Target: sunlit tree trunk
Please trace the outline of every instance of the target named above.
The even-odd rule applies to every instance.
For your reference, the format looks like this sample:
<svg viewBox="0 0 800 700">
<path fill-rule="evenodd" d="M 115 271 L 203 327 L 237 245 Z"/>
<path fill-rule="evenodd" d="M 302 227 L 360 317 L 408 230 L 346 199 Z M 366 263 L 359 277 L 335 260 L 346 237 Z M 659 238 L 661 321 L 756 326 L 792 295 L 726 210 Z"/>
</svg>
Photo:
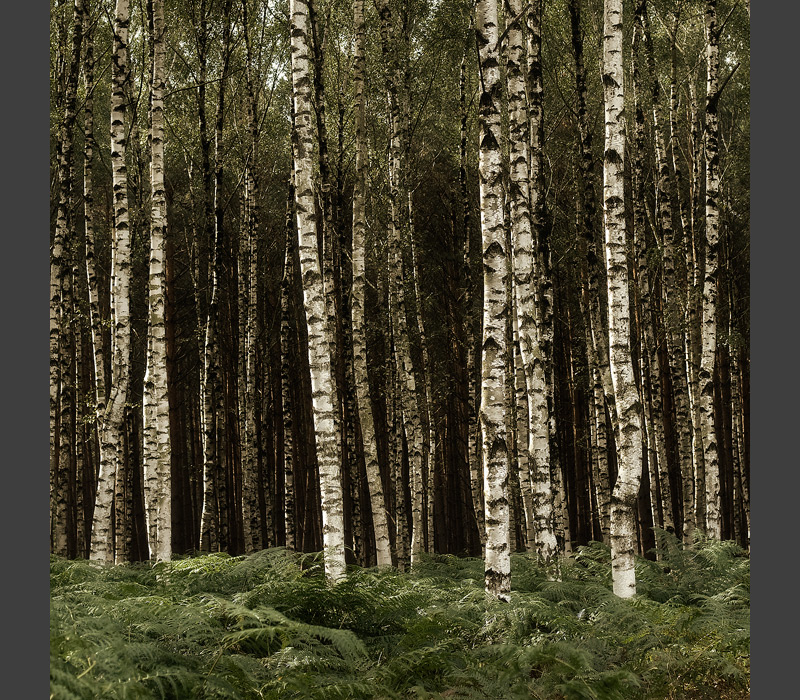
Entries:
<svg viewBox="0 0 800 700">
<path fill-rule="evenodd" d="M 366 472 L 370 498 L 376 550 L 376 562 L 379 567 L 392 566 L 391 552 L 383 488 L 379 465 L 372 407 L 370 398 L 366 348 L 365 287 L 366 178 L 367 156 L 366 145 L 364 85 L 365 79 L 365 39 L 364 0 L 354 0 L 354 17 L 356 44 L 353 68 L 353 76 L 355 100 L 356 176 L 353 198 L 353 253 L 352 314 L 354 369 L 356 385 L 356 398 L 364 450 Z"/>
<path fill-rule="evenodd" d="M 721 539 L 720 482 L 718 452 L 713 405 L 713 374 L 717 343 L 716 314 L 719 228 L 719 160 L 717 107 L 718 103 L 719 37 L 716 14 L 716 0 L 707 0 L 705 20 L 706 42 L 707 94 L 705 116 L 705 167 L 706 177 L 705 200 L 705 238 L 706 246 L 702 312 L 702 350 L 699 377 L 699 396 L 705 469 L 706 533 L 714 539 Z"/>
<path fill-rule="evenodd" d="M 111 159 L 114 213 L 114 225 L 112 245 L 112 280 L 111 297 L 112 319 L 112 367 L 110 379 L 111 394 L 103 416 L 101 431 L 100 463 L 92 528 L 90 559 L 110 563 L 114 563 L 114 545 L 112 537 L 112 508 L 118 472 L 121 470 L 126 400 L 128 396 L 131 328 L 130 323 L 130 281 L 131 253 L 126 169 L 125 164 L 126 136 L 126 84 L 130 78 L 128 62 L 129 8 L 128 0 L 117 0 L 113 28 L 111 116 Z"/>
<path fill-rule="evenodd" d="M 509 513 L 508 489 L 509 458 L 504 415 L 505 393 L 505 316 L 509 311 L 506 298 L 507 273 L 502 184 L 502 164 L 500 122 L 501 89 L 498 53 L 498 12 L 496 0 L 479 0 L 476 10 L 476 32 L 479 51 L 481 81 L 479 111 L 480 137 L 479 166 L 482 240 L 483 244 L 484 290 L 480 421 L 482 428 L 482 442 L 486 519 L 485 582 L 487 593 L 502 600 L 509 600 L 510 586 Z"/>
<path fill-rule="evenodd" d="M 533 384 L 533 394 L 544 393 L 544 397 L 536 396 L 535 401 L 539 405 L 537 422 L 546 433 L 548 454 L 538 451 L 539 464 L 548 464 L 552 503 L 552 525 L 559 548 L 564 549 L 569 536 L 562 506 L 559 502 L 563 498 L 560 490 L 561 472 L 555 409 L 553 347 L 554 332 L 553 317 L 553 286 L 548 224 L 546 210 L 543 148 L 544 144 L 542 34 L 543 0 L 534 0 L 528 7 L 526 15 L 527 47 L 527 85 L 530 150 L 530 180 L 531 220 L 534 246 L 533 283 L 536 328 L 539 359 L 543 380 Z M 544 467 L 537 466 L 538 479 L 545 478 Z M 537 452 L 533 453 L 534 464 L 537 464 Z M 545 489 L 542 481 L 540 488 Z"/>
<path fill-rule="evenodd" d="M 166 230 L 166 201 L 164 185 L 164 109 L 163 98 L 165 83 L 165 34 L 163 0 L 153 0 L 148 5 L 152 35 L 153 57 L 151 80 L 151 169 L 151 212 L 148 299 L 149 313 L 146 366 L 143 401 L 143 456 L 145 509 L 148 526 L 148 537 L 151 559 L 161 561 L 171 560 L 171 491 L 169 415 L 166 368 L 165 303 L 165 268 L 164 245 Z"/>
<path fill-rule="evenodd" d="M 319 472 L 323 521 L 323 539 L 326 577 L 334 582 L 345 574 L 343 499 L 340 471 L 340 446 L 336 429 L 337 406 L 331 352 L 333 330 L 327 322 L 324 287 L 317 240 L 314 194 L 314 149 L 312 95 L 309 47 L 309 0 L 290 0 L 292 85 L 295 117 L 294 142 L 295 201 L 305 313 L 308 327 L 308 347 L 311 376 L 314 425 Z"/>
<path fill-rule="evenodd" d="M 507 83 L 509 99 L 511 212 L 511 227 L 513 254 L 513 284 L 516 303 L 517 329 L 527 391 L 528 473 L 524 475 L 531 485 L 533 530 L 536 551 L 543 560 L 548 560 L 556 553 L 557 545 L 553 528 L 553 497 L 551 483 L 546 378 L 536 318 L 534 244 L 530 205 L 531 196 L 530 183 L 537 187 L 540 183 L 533 179 L 529 167 L 529 118 L 525 92 L 523 35 L 519 20 L 507 28 L 508 44 Z M 509 0 L 506 13 L 515 18 L 523 11 L 521 0 Z"/>
<path fill-rule="evenodd" d="M 625 135 L 622 37 L 622 0 L 604 0 L 603 76 L 605 111 L 605 147 L 603 189 L 609 328 L 610 365 L 619 423 L 617 451 L 618 457 L 618 473 L 611 500 L 612 577 L 614 593 L 624 599 L 636 594 L 634 555 L 636 545 L 636 503 L 642 468 L 642 453 L 640 403 L 635 381 L 631 356 L 628 275 L 626 248 L 624 181 Z"/>
</svg>

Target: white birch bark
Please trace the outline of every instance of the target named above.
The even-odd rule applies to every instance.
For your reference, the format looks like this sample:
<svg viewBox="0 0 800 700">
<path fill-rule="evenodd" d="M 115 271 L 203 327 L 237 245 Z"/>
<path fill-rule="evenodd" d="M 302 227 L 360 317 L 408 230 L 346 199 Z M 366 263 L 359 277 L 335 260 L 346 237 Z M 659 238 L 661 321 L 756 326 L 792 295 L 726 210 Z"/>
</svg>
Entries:
<svg viewBox="0 0 800 700">
<path fill-rule="evenodd" d="M 258 127 L 257 100 L 254 84 L 254 70 L 248 18 L 248 0 L 242 0 L 242 16 L 246 53 L 247 118 L 250 135 L 250 153 L 245 175 L 245 200 L 247 214 L 245 220 L 244 235 L 240 242 L 240 256 L 243 266 L 240 270 L 240 282 L 243 292 L 240 298 L 240 315 L 243 319 L 242 378 L 242 415 L 244 427 L 241 449 L 242 457 L 242 512 L 245 553 L 261 550 L 261 537 L 257 496 L 258 492 L 257 455 L 258 447 L 256 417 L 256 373 L 258 265 L 259 190 L 256 172 L 258 161 Z"/>
<path fill-rule="evenodd" d="M 84 205 L 85 249 L 86 270 L 92 343 L 95 412 L 98 427 L 105 409 L 107 390 L 105 374 L 105 356 L 99 304 L 99 292 L 95 261 L 94 201 L 92 181 L 94 147 L 96 142 L 94 135 L 94 50 L 93 31 L 91 27 L 91 15 L 87 4 L 84 8 L 83 30 L 85 35 L 86 50 L 84 56 L 84 80 L 86 97 L 84 104 L 84 187 L 83 195 Z"/>
<path fill-rule="evenodd" d="M 585 321 L 586 346 L 591 388 L 591 402 L 589 420 L 591 424 L 593 477 L 595 496 L 602 539 L 606 544 L 610 544 L 610 490 L 607 449 L 606 404 L 612 417 L 612 425 L 616 423 L 616 413 L 609 367 L 607 338 L 604 333 L 601 304 L 600 259 L 598 248 L 597 202 L 594 187 L 594 160 L 592 154 L 592 132 L 588 125 L 586 74 L 583 56 L 583 41 L 579 0 L 569 0 L 571 36 L 575 65 L 575 76 L 580 158 L 576 171 L 577 179 L 576 202 L 577 227 L 581 234 L 582 309 Z"/>
<path fill-rule="evenodd" d="M 690 182 L 689 229 L 690 234 L 691 264 L 687 266 L 687 324 L 686 349 L 689 403 L 692 427 L 691 439 L 692 443 L 694 525 L 699 530 L 705 533 L 705 495 L 705 455 L 703 446 L 700 392 L 700 369 L 702 353 L 703 256 L 701 248 L 704 244 L 700 237 L 701 228 L 699 218 L 703 168 L 701 163 L 703 147 L 699 111 L 694 80 L 689 79 L 691 131 L 691 149 L 692 173 Z"/>
<path fill-rule="evenodd" d="M 483 317 L 481 395 L 480 420 L 481 424 L 486 518 L 485 584 L 487 594 L 508 602 L 510 593 L 509 503 L 508 497 L 509 457 L 504 416 L 505 394 L 505 359 L 506 349 L 505 316 L 509 311 L 506 298 L 507 272 L 502 185 L 501 122 L 499 109 L 501 104 L 500 64 L 498 58 L 498 12 L 496 0 L 479 0 L 476 10 L 476 32 L 479 51 L 481 80 L 479 110 L 480 138 L 479 165 L 484 296 Z"/>
<path fill-rule="evenodd" d="M 112 508 L 118 472 L 122 461 L 122 443 L 129 381 L 130 329 L 130 278 L 131 256 L 127 186 L 127 173 L 125 165 L 126 135 L 126 108 L 125 89 L 130 77 L 128 65 L 129 0 L 116 0 L 113 29 L 111 116 L 111 158 L 114 213 L 114 226 L 112 246 L 112 282 L 111 297 L 112 319 L 112 368 L 110 380 L 111 392 L 103 417 L 101 428 L 100 464 L 92 528 L 90 559 L 107 563 L 114 563 L 114 544 L 112 538 Z"/>
<path fill-rule="evenodd" d="M 661 130 L 660 85 L 655 71 L 645 0 L 637 6 L 633 47 L 633 81 L 635 120 L 635 144 L 633 173 L 634 201 L 634 246 L 637 260 L 636 273 L 639 302 L 641 392 L 644 406 L 642 415 L 647 447 L 651 508 L 654 525 L 673 532 L 672 501 L 666 457 L 661 395 L 661 383 L 656 341 L 655 318 L 653 313 L 650 274 L 648 267 L 648 253 L 652 249 L 647 238 L 646 223 L 648 216 L 644 191 L 645 116 L 641 101 L 642 84 L 636 56 L 642 41 L 645 46 L 653 106 L 653 121 L 656 161 L 658 176 L 656 195 L 659 222 L 664 238 L 672 238 L 671 211 L 668 188 L 668 167 L 664 153 L 664 142 Z"/>
<path fill-rule="evenodd" d="M 682 527 L 683 541 L 687 544 L 692 542 L 696 523 L 695 514 L 695 473 L 692 447 L 693 423 L 692 401 L 690 394 L 690 371 L 691 359 L 688 349 L 688 338 L 693 326 L 689 311 L 695 307 L 691 297 L 693 270 L 690 258 L 692 246 L 685 246 L 687 275 L 682 275 L 677 270 L 680 254 L 680 246 L 689 230 L 682 198 L 678 140 L 678 101 L 676 32 L 678 19 L 676 14 L 671 51 L 669 109 L 669 145 L 672 167 L 672 185 L 676 198 L 679 227 L 671 229 L 672 237 L 664 235 L 664 280 L 663 293 L 667 312 L 665 320 L 668 360 L 673 390 L 678 438 L 677 443 L 683 501 Z M 685 324 L 688 330 L 685 336 L 680 330 Z M 669 309 L 673 310 L 674 317 L 670 316 Z"/>
<path fill-rule="evenodd" d="M 545 372 L 536 320 L 534 246 L 530 205 L 532 180 L 529 168 L 529 116 L 527 107 L 523 69 L 523 38 L 520 24 L 515 22 L 507 31 L 508 41 L 508 64 L 507 81 L 509 100 L 511 211 L 511 228 L 513 252 L 513 282 L 516 304 L 517 330 L 527 389 L 528 467 L 527 479 L 530 484 L 532 525 L 536 551 L 543 561 L 547 561 L 556 553 L 557 544 L 553 527 L 553 500 L 550 469 L 550 452 Z M 511 0 L 506 3 L 509 16 L 516 17 L 523 11 L 521 0 Z"/>
<path fill-rule="evenodd" d="M 352 315 L 354 369 L 356 385 L 356 400 L 361 429 L 376 548 L 376 562 L 378 567 L 390 567 L 392 563 L 382 479 L 380 474 L 372 408 L 370 399 L 366 347 L 365 288 L 366 177 L 367 164 L 364 90 L 365 74 L 365 39 L 364 0 L 354 0 L 355 50 L 353 68 L 353 78 L 355 99 L 356 177 L 353 198 L 353 274 L 351 315 Z"/>
<path fill-rule="evenodd" d="M 475 349 L 472 276 L 470 251 L 470 205 L 467 181 L 466 161 L 467 155 L 467 121 L 468 117 L 466 87 L 467 78 L 465 53 L 460 64 L 459 101 L 461 110 L 459 172 L 463 213 L 464 241 L 465 239 L 463 262 L 465 321 L 466 329 L 466 363 L 467 383 L 466 392 L 467 404 L 465 412 L 467 417 L 467 448 L 466 461 L 470 476 L 470 493 L 482 550 L 485 549 L 486 538 L 482 475 L 477 446 L 478 440 L 477 408 L 476 404 L 479 399 L 476 384 Z"/>
<path fill-rule="evenodd" d="M 308 332 L 308 347 L 312 389 L 312 399 L 322 506 L 324 555 L 326 576 L 332 583 L 342 578 L 345 572 L 345 558 L 342 484 L 341 486 L 339 444 L 335 429 L 337 408 L 331 354 L 332 328 L 328 326 L 317 239 L 313 176 L 314 156 L 313 119 L 308 32 L 309 28 L 309 0 L 290 0 L 291 40 L 291 62 L 295 125 L 294 134 L 295 152 L 294 167 L 296 187 L 295 200 L 304 302 Z"/>
<path fill-rule="evenodd" d="M 619 423 L 617 451 L 618 455 L 618 473 L 611 500 L 611 535 L 613 591 L 623 599 L 636 594 L 634 555 L 636 544 L 636 500 L 642 471 L 641 408 L 631 360 L 629 297 L 626 248 L 624 182 L 625 134 L 622 36 L 622 0 L 604 0 L 603 72 L 605 124 L 605 147 L 603 189 L 604 219 L 609 325 L 610 366 Z"/>
<path fill-rule="evenodd" d="M 148 523 L 148 536 L 151 559 L 168 562 L 171 558 L 171 482 L 169 414 L 166 368 L 165 304 L 166 299 L 165 268 L 166 201 L 164 179 L 164 142 L 165 32 L 163 0 L 152 0 L 153 58 L 151 81 L 151 213 L 148 300 L 149 314 L 147 353 L 143 400 L 143 454 L 145 509 Z"/>
<path fill-rule="evenodd" d="M 719 40 L 716 13 L 716 0 L 706 0 L 706 13 L 705 17 L 707 85 L 705 137 L 705 170 L 706 174 L 705 203 L 705 239 L 706 248 L 702 311 L 702 350 L 699 375 L 699 397 L 705 472 L 706 535 L 715 539 L 721 539 L 720 486 L 718 452 L 713 405 L 713 375 L 717 344 L 716 313 L 719 227 L 719 160 L 717 104 L 718 100 Z"/>
<path fill-rule="evenodd" d="M 284 445 L 284 500 L 285 546 L 289 549 L 295 549 L 297 541 L 295 507 L 294 456 L 293 452 L 294 440 L 293 406 L 290 385 L 290 370 L 289 357 L 290 339 L 289 316 L 289 298 L 294 285 L 294 242 L 296 235 L 294 220 L 294 201 L 295 195 L 294 176 L 293 171 L 289 179 L 289 199 L 287 203 L 286 238 L 283 278 L 281 284 L 280 298 L 281 316 L 280 336 L 281 352 L 281 384 L 283 411 Z M 294 124 L 294 116 L 292 111 L 292 124 Z"/>
</svg>

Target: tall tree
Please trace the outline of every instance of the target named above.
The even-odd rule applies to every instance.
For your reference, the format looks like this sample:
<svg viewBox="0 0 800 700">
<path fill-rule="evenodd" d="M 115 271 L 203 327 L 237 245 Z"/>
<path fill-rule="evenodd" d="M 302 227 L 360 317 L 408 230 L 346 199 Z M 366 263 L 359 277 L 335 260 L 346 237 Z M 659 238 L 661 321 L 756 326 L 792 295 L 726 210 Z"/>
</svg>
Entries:
<svg viewBox="0 0 800 700">
<path fill-rule="evenodd" d="M 553 527 L 553 498 L 551 485 L 547 395 L 547 386 L 536 312 L 534 245 L 530 206 L 531 195 L 530 182 L 535 188 L 540 185 L 539 181 L 530 177 L 529 161 L 529 118 L 526 100 L 523 34 L 520 22 L 523 9 L 521 0 L 510 0 L 507 4 L 507 14 L 514 19 L 507 29 L 508 43 L 507 85 L 509 100 L 511 215 L 511 229 L 513 252 L 513 286 L 516 299 L 516 313 L 521 356 L 527 390 L 527 424 L 529 437 L 530 471 L 520 477 L 530 481 L 532 494 L 532 524 L 538 556 L 547 561 L 556 554 L 557 544 Z M 533 11 L 542 9 L 539 4 Z"/>
<path fill-rule="evenodd" d="M 342 487 L 340 473 L 340 458 L 335 416 L 337 407 L 331 352 L 333 330 L 328 324 L 317 237 L 314 195 L 314 146 L 309 43 L 309 0 L 290 0 L 292 86 L 295 118 L 294 145 L 295 201 L 305 313 L 308 327 L 308 346 L 313 402 L 313 416 L 319 469 L 323 522 L 323 541 L 325 549 L 325 570 L 329 580 L 336 581 L 345 574 L 345 559 Z"/>
<path fill-rule="evenodd" d="M 706 0 L 705 22 L 707 87 L 705 114 L 705 260 L 702 308 L 702 349 L 699 376 L 699 397 L 704 455 L 705 479 L 706 532 L 710 537 L 721 539 L 720 494 L 720 481 L 718 451 L 713 403 L 714 388 L 713 380 L 717 343 L 717 315 L 716 311 L 719 232 L 719 171 L 718 116 L 719 88 L 718 83 L 719 61 L 719 33 L 716 14 L 717 0 Z"/>
<path fill-rule="evenodd" d="M 509 600 L 511 575 L 510 567 L 508 482 L 509 478 L 509 453 L 504 412 L 505 400 L 505 367 L 506 341 L 505 316 L 509 312 L 506 293 L 508 281 L 502 185 L 501 121 L 500 112 L 502 89 L 500 79 L 498 13 L 497 0 L 479 0 L 476 10 L 476 35 L 480 58 L 480 91 L 479 112 L 480 134 L 479 166 L 484 297 L 480 420 L 482 429 L 482 451 L 486 520 L 485 585 L 488 593 L 502 600 Z"/>
<path fill-rule="evenodd" d="M 366 177 L 367 162 L 364 89 L 365 77 L 365 25 L 363 0 L 353 0 L 355 39 L 356 43 L 353 64 L 353 78 L 355 101 L 355 133 L 356 143 L 355 166 L 355 181 L 353 197 L 353 274 L 351 307 L 355 382 L 357 390 L 356 399 L 361 429 L 375 538 L 377 566 L 391 566 L 391 552 L 382 481 L 379 466 L 372 407 L 369 392 L 369 382 L 366 349 L 365 289 Z"/>
<path fill-rule="evenodd" d="M 129 390 L 131 325 L 130 320 L 130 294 L 131 248 L 129 221 L 127 170 L 125 164 L 126 142 L 126 86 L 130 79 L 128 60 L 128 47 L 130 14 L 128 0 L 117 0 L 114 13 L 113 32 L 111 116 L 111 158 L 114 210 L 114 223 L 112 247 L 112 275 L 111 296 L 112 318 L 112 369 L 110 379 L 111 393 L 102 418 L 100 445 L 100 462 L 92 529 L 90 559 L 111 563 L 115 560 L 112 524 L 112 508 L 115 495 L 115 484 L 123 463 L 123 436 L 126 404 Z"/>
<path fill-rule="evenodd" d="M 150 142 L 151 150 L 151 209 L 148 299 L 149 313 L 147 364 L 144 382 L 143 417 L 143 448 L 146 511 L 148 522 L 148 535 L 151 558 L 161 561 L 171 560 L 171 496 L 169 406 L 166 366 L 165 308 L 165 266 L 166 202 L 164 180 L 164 110 L 163 99 L 165 83 L 165 29 L 163 0 L 152 0 L 148 5 L 152 35 L 153 57 L 151 77 L 151 102 L 150 106 L 151 134 Z"/>
<path fill-rule="evenodd" d="M 636 547 L 636 501 L 642 472 L 641 405 L 635 381 L 632 361 L 624 186 L 625 131 L 623 59 L 623 0 L 604 0 L 603 79 L 605 105 L 605 146 L 603 187 L 605 250 L 607 280 L 610 365 L 619 425 L 617 436 L 618 473 L 611 499 L 611 527 L 612 577 L 614 593 L 624 599 L 636 594 L 634 559 Z"/>
</svg>

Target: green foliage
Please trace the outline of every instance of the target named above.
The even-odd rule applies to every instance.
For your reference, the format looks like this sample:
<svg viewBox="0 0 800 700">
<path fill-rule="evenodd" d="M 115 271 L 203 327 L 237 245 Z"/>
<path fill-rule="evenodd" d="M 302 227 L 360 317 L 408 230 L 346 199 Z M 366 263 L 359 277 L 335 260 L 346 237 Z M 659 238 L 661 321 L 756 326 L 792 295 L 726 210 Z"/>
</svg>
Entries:
<svg viewBox="0 0 800 700">
<path fill-rule="evenodd" d="M 668 533 L 658 533 L 658 561 L 638 561 L 639 596 L 624 601 L 611 594 L 609 548 L 593 542 L 556 569 L 545 570 L 527 555 L 514 555 L 510 605 L 486 598 L 481 560 L 438 555 L 425 557 L 413 573 L 355 568 L 337 585 L 326 584 L 319 556 L 270 549 L 245 558 L 215 554 L 163 563 L 104 567 L 88 562 L 51 558 L 51 699 L 309 698 L 411 698 L 601 700 L 632 698 L 744 698 L 749 693 L 749 558 L 732 543 L 700 541 L 686 549 Z"/>
</svg>

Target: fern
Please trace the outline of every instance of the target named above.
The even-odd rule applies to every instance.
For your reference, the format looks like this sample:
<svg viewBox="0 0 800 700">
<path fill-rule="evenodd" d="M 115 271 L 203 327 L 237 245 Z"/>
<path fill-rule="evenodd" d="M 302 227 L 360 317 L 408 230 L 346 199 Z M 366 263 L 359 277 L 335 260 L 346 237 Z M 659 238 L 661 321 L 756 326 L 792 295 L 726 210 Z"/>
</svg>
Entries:
<svg viewBox="0 0 800 700">
<path fill-rule="evenodd" d="M 326 583 L 321 557 L 274 549 L 246 557 L 211 554 L 163 563 L 106 567 L 87 562 L 51 558 L 51 698 L 239 699 L 338 698 L 373 700 L 404 698 L 593 699 L 711 697 L 706 688 L 736 698 L 749 689 L 749 559 L 735 544 L 700 541 L 688 548 L 667 533 L 657 534 L 658 561 L 637 561 L 639 596 L 623 601 L 610 591 L 610 552 L 599 542 L 578 549 L 570 562 L 544 568 L 528 555 L 513 555 L 511 604 L 489 600 L 483 589 L 483 565 L 481 560 L 425 555 L 413 572 L 352 568 L 336 586 Z"/>
</svg>

